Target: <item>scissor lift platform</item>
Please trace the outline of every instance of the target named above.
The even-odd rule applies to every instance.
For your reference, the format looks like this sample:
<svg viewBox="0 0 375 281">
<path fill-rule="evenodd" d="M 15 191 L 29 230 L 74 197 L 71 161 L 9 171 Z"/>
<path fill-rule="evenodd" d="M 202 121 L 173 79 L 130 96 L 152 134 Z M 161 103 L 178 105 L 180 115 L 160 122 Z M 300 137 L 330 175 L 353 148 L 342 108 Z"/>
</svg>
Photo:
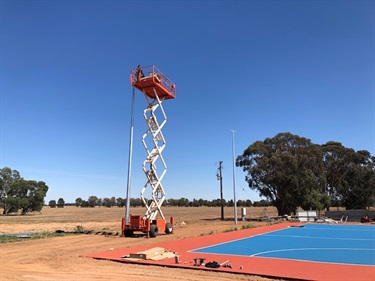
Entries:
<svg viewBox="0 0 375 281">
<path fill-rule="evenodd" d="M 167 235 L 173 232 L 174 219 L 172 216 L 169 222 L 165 220 L 161 207 L 165 199 L 165 193 L 161 182 L 166 172 L 167 167 L 163 158 L 162 152 L 166 144 L 164 137 L 161 131 L 167 120 L 162 104 L 164 100 L 176 98 L 176 86 L 158 69 L 152 65 L 131 70 L 130 77 L 130 82 L 133 87 L 133 98 L 134 96 L 134 89 L 137 89 L 145 95 L 148 105 L 144 111 L 144 116 L 148 129 L 142 138 L 142 142 L 147 154 L 147 156 L 142 165 L 147 181 L 141 192 L 141 199 L 147 210 L 144 216 L 134 215 L 129 214 L 129 205 L 127 202 L 127 210 L 125 218 L 122 219 L 122 230 L 123 236 L 128 237 L 133 236 L 134 232 L 141 232 L 145 233 L 150 237 L 156 237 L 160 231 L 164 231 Z M 149 186 L 152 192 L 150 201 L 145 198 L 144 193 Z M 156 163 L 161 164 L 161 173 L 157 174 Z M 159 121 L 156 112 L 160 112 Z M 151 136 L 152 142 L 147 141 Z M 129 180 L 128 182 L 128 190 L 129 188 Z"/>
<path fill-rule="evenodd" d="M 145 94 L 150 98 L 154 99 L 156 98 L 155 91 L 160 99 L 164 100 L 169 99 L 174 99 L 176 96 L 176 88 L 172 81 L 165 76 L 162 72 L 153 65 L 151 66 L 145 66 L 141 68 L 145 76 L 143 77 L 139 77 L 136 69 L 132 70 L 130 76 L 130 81 L 133 87 L 137 88 L 137 89 Z"/>
</svg>

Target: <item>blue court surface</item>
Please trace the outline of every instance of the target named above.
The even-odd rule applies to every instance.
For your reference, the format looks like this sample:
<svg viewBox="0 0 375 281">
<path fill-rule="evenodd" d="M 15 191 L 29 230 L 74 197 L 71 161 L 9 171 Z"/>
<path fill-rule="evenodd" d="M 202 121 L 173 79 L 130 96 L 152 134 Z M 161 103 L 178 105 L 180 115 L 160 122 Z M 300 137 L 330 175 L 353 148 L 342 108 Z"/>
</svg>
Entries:
<svg viewBox="0 0 375 281">
<path fill-rule="evenodd" d="M 369 225 L 336 225 L 314 224 L 307 224 L 300 227 L 290 227 L 285 229 L 233 241 L 199 249 L 192 250 L 191 252 L 211 254 L 221 254 L 235 256 L 243 256 L 286 259 L 316 262 L 370 266 L 375 266 L 375 226 Z"/>
</svg>

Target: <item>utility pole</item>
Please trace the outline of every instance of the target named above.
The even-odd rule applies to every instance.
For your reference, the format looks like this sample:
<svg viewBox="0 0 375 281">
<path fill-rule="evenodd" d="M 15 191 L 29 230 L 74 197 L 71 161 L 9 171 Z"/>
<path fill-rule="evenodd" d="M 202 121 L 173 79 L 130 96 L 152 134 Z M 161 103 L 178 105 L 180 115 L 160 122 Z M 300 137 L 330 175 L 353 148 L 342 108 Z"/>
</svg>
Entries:
<svg viewBox="0 0 375 281">
<path fill-rule="evenodd" d="M 234 201 L 234 218 L 236 226 L 237 224 L 237 210 L 236 193 L 236 185 L 235 168 L 235 142 L 234 133 L 237 131 L 233 130 L 232 131 L 232 148 L 233 166 L 233 183 Z"/>
<path fill-rule="evenodd" d="M 222 165 L 223 161 L 219 161 L 219 173 L 218 178 L 220 181 L 220 186 L 221 202 L 221 220 L 224 221 L 224 208 L 223 197 L 223 193 L 222 176 Z"/>
</svg>

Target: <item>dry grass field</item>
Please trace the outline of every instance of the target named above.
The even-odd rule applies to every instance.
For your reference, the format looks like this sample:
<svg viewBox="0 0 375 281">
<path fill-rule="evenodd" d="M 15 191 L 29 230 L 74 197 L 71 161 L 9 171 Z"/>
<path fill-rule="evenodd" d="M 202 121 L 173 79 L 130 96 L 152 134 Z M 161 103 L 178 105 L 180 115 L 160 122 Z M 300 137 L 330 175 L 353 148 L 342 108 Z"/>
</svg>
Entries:
<svg viewBox="0 0 375 281">
<path fill-rule="evenodd" d="M 243 224 L 251 224 L 259 226 L 267 224 L 263 222 L 241 222 L 241 208 L 238 208 L 238 224 L 234 226 L 233 213 L 233 208 L 225 208 L 225 221 L 220 221 L 220 208 L 211 208 L 207 207 L 191 208 L 165 207 L 163 210 L 166 217 L 174 216 L 176 224 L 172 235 L 159 234 L 158 238 L 125 238 L 114 235 L 108 236 L 91 234 L 87 235 L 70 235 L 59 237 L 32 240 L 28 239 L 17 242 L 0 244 L 0 280 L 121 280 L 151 280 L 155 281 L 178 280 L 207 281 L 234 280 L 249 280 L 253 281 L 282 280 L 255 276 L 203 271 L 180 269 L 119 263 L 108 261 L 83 258 L 79 255 L 89 253 L 157 243 L 172 240 L 181 240 L 185 238 L 211 234 L 241 228 Z M 56 231 L 56 230 L 73 231 L 78 228 L 88 230 L 116 233 L 120 231 L 121 219 L 126 211 L 122 208 L 83 208 L 69 207 L 52 209 L 45 206 L 41 213 L 35 213 L 24 216 L 0 216 L 0 233 Z M 277 214 L 276 209 L 271 207 L 265 208 L 252 208 L 247 208 L 247 217 L 272 216 Z M 133 208 L 131 213 L 143 215 L 144 208 Z"/>
</svg>

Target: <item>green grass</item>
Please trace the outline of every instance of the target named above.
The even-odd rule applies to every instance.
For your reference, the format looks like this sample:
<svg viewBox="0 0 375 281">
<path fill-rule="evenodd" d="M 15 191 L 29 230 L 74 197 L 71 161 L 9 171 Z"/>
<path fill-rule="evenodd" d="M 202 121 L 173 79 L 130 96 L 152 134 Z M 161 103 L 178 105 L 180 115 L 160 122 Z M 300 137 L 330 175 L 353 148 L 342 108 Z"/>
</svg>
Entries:
<svg viewBox="0 0 375 281">
<path fill-rule="evenodd" d="M 43 239 L 56 237 L 60 237 L 70 235 L 76 235 L 80 233 L 60 233 L 44 231 L 42 232 L 40 232 L 32 234 L 30 237 L 24 238 L 15 236 L 5 235 L 0 235 L 0 244 L 3 243 L 15 242 L 20 241 L 28 240 Z"/>
<path fill-rule="evenodd" d="M 229 229 L 223 231 L 224 233 L 229 232 L 237 231 L 239 229 L 237 227 L 233 227 Z"/>
<path fill-rule="evenodd" d="M 39 232 L 31 235 L 31 239 L 42 239 L 56 237 L 66 236 L 70 233 L 60 233 L 44 231 L 43 232 Z"/>
<path fill-rule="evenodd" d="M 242 225 L 241 229 L 245 230 L 243 229 L 257 228 L 258 226 L 251 224 L 245 224 L 243 225 Z M 232 228 L 222 231 L 225 232 L 231 232 L 236 231 L 239 229 L 236 227 L 232 227 Z"/>
<path fill-rule="evenodd" d="M 20 238 L 15 236 L 11 236 L 1 235 L 0 238 L 0 244 L 3 243 L 7 243 L 16 241 L 20 241 L 24 239 L 25 238 Z"/>
<path fill-rule="evenodd" d="M 280 219 L 276 219 L 278 220 L 274 220 L 267 222 L 267 225 L 273 225 L 283 223 L 284 221 Z"/>
<path fill-rule="evenodd" d="M 248 229 L 255 228 L 258 226 L 251 224 L 244 224 L 246 225 L 242 225 L 242 229 Z"/>
</svg>

